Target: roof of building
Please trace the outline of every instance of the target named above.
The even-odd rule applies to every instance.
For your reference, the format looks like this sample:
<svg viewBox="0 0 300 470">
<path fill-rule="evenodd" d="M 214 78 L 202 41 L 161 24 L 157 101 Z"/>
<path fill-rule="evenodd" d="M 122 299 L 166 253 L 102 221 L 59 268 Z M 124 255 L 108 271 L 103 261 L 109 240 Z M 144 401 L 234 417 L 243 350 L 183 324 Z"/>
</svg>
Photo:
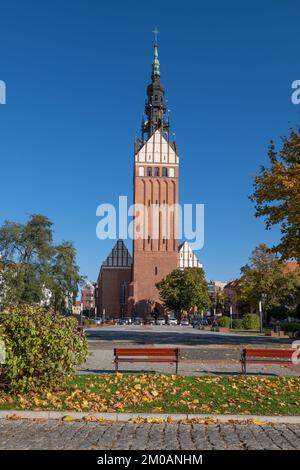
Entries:
<svg viewBox="0 0 300 470">
<path fill-rule="evenodd" d="M 299 264 L 295 261 L 293 262 L 287 262 L 284 269 L 284 272 L 292 272 L 296 271 L 299 267 Z"/>
<path fill-rule="evenodd" d="M 179 245 L 178 250 L 178 268 L 195 267 L 202 268 L 203 266 L 199 261 L 196 255 L 193 251 L 189 244 L 188 245 L 187 241 L 184 241 Z"/>
<path fill-rule="evenodd" d="M 227 283 L 224 288 L 225 289 L 229 288 L 232 289 L 240 287 L 241 283 L 241 279 L 237 279 L 239 278 L 235 279 Z"/>
<path fill-rule="evenodd" d="M 114 246 L 112 250 L 102 265 L 101 269 L 128 268 L 126 269 L 131 268 L 132 264 L 132 258 L 128 250 L 123 241 L 123 240 L 119 239 Z"/>
</svg>

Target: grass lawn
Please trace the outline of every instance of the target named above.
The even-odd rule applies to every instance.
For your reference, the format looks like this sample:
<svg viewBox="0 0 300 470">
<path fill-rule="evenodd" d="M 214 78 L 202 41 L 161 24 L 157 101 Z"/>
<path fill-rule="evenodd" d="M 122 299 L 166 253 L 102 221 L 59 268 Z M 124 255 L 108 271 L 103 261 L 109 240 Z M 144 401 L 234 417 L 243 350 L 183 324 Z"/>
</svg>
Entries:
<svg viewBox="0 0 300 470">
<path fill-rule="evenodd" d="M 0 391 L 0 409 L 15 409 L 56 410 L 110 412 L 144 412 L 225 413 L 277 415 L 300 415 L 300 378 L 281 377 L 233 376 L 224 377 L 219 376 L 191 377 L 157 374 L 111 374 L 103 376 L 87 375 L 76 376 L 75 381 L 71 382 L 67 390 L 54 392 L 36 393 L 20 395 L 13 397 Z"/>
</svg>

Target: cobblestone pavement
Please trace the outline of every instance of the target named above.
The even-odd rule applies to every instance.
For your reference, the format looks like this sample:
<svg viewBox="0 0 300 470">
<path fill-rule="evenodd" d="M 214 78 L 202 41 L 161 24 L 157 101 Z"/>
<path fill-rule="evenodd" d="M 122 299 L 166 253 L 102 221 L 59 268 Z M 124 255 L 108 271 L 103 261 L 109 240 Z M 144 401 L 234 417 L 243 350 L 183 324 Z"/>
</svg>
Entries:
<svg viewBox="0 0 300 470">
<path fill-rule="evenodd" d="M 113 449 L 166 450 L 207 450 L 214 449 L 251 450 L 255 449 L 286 450 L 300 449 L 300 425 L 285 424 L 271 425 L 249 425 L 237 424 L 203 425 L 195 424 L 191 425 L 175 424 L 168 423 L 164 424 L 148 424 L 118 423 L 102 424 L 90 422 L 64 422 L 53 420 L 42 422 L 37 422 L 22 420 L 11 421 L 2 419 L 0 423 L 0 449 L 96 449 L 109 450 Z"/>
</svg>

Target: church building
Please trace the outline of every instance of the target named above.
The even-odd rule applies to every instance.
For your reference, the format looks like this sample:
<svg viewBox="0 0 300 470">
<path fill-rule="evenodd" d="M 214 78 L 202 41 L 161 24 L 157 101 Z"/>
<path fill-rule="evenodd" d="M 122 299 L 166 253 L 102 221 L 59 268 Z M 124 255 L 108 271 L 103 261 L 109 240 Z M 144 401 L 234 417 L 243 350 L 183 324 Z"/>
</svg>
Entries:
<svg viewBox="0 0 300 470">
<path fill-rule="evenodd" d="M 165 277 L 175 269 L 187 267 L 202 267 L 186 241 L 178 247 L 178 216 L 177 212 L 179 172 L 179 156 L 175 140 L 170 140 L 170 128 L 169 115 L 166 104 L 164 87 L 160 80 L 160 67 L 158 52 L 157 32 L 155 30 L 154 55 L 152 66 L 151 82 L 147 88 L 147 97 L 142 121 L 141 136 L 135 140 L 134 151 L 133 199 L 135 206 L 145 208 L 142 230 L 140 226 L 141 209 L 137 209 L 134 218 L 134 226 L 135 236 L 133 242 L 133 256 L 131 256 L 122 240 L 118 240 L 111 252 L 100 268 L 96 298 L 98 316 L 105 312 L 106 317 L 131 316 L 146 317 L 154 313 L 163 314 L 162 302 L 155 284 Z"/>
</svg>

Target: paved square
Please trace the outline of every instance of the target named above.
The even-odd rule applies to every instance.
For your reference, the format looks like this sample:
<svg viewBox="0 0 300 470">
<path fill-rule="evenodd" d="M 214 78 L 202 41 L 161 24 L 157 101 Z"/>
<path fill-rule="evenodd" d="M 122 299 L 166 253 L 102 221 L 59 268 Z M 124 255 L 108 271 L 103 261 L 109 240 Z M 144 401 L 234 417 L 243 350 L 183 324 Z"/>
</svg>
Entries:
<svg viewBox="0 0 300 470">
<path fill-rule="evenodd" d="M 100 373 L 114 372 L 113 353 L 113 347 L 180 347 L 180 356 L 179 373 L 183 375 L 230 374 L 240 374 L 242 369 L 239 361 L 243 347 L 272 348 L 291 348 L 292 340 L 287 338 L 268 337 L 257 335 L 229 333 L 217 333 L 195 329 L 190 326 L 167 326 L 147 325 L 137 326 L 133 325 L 121 326 L 116 325 L 86 330 L 91 355 L 86 363 L 81 368 L 81 373 Z M 249 373 L 265 375 L 290 376 L 300 376 L 300 366 L 266 365 L 256 365 L 250 364 L 247 369 Z M 124 363 L 119 367 L 122 372 L 135 371 L 174 373 L 174 364 L 164 364 L 146 363 L 130 364 Z"/>
</svg>

